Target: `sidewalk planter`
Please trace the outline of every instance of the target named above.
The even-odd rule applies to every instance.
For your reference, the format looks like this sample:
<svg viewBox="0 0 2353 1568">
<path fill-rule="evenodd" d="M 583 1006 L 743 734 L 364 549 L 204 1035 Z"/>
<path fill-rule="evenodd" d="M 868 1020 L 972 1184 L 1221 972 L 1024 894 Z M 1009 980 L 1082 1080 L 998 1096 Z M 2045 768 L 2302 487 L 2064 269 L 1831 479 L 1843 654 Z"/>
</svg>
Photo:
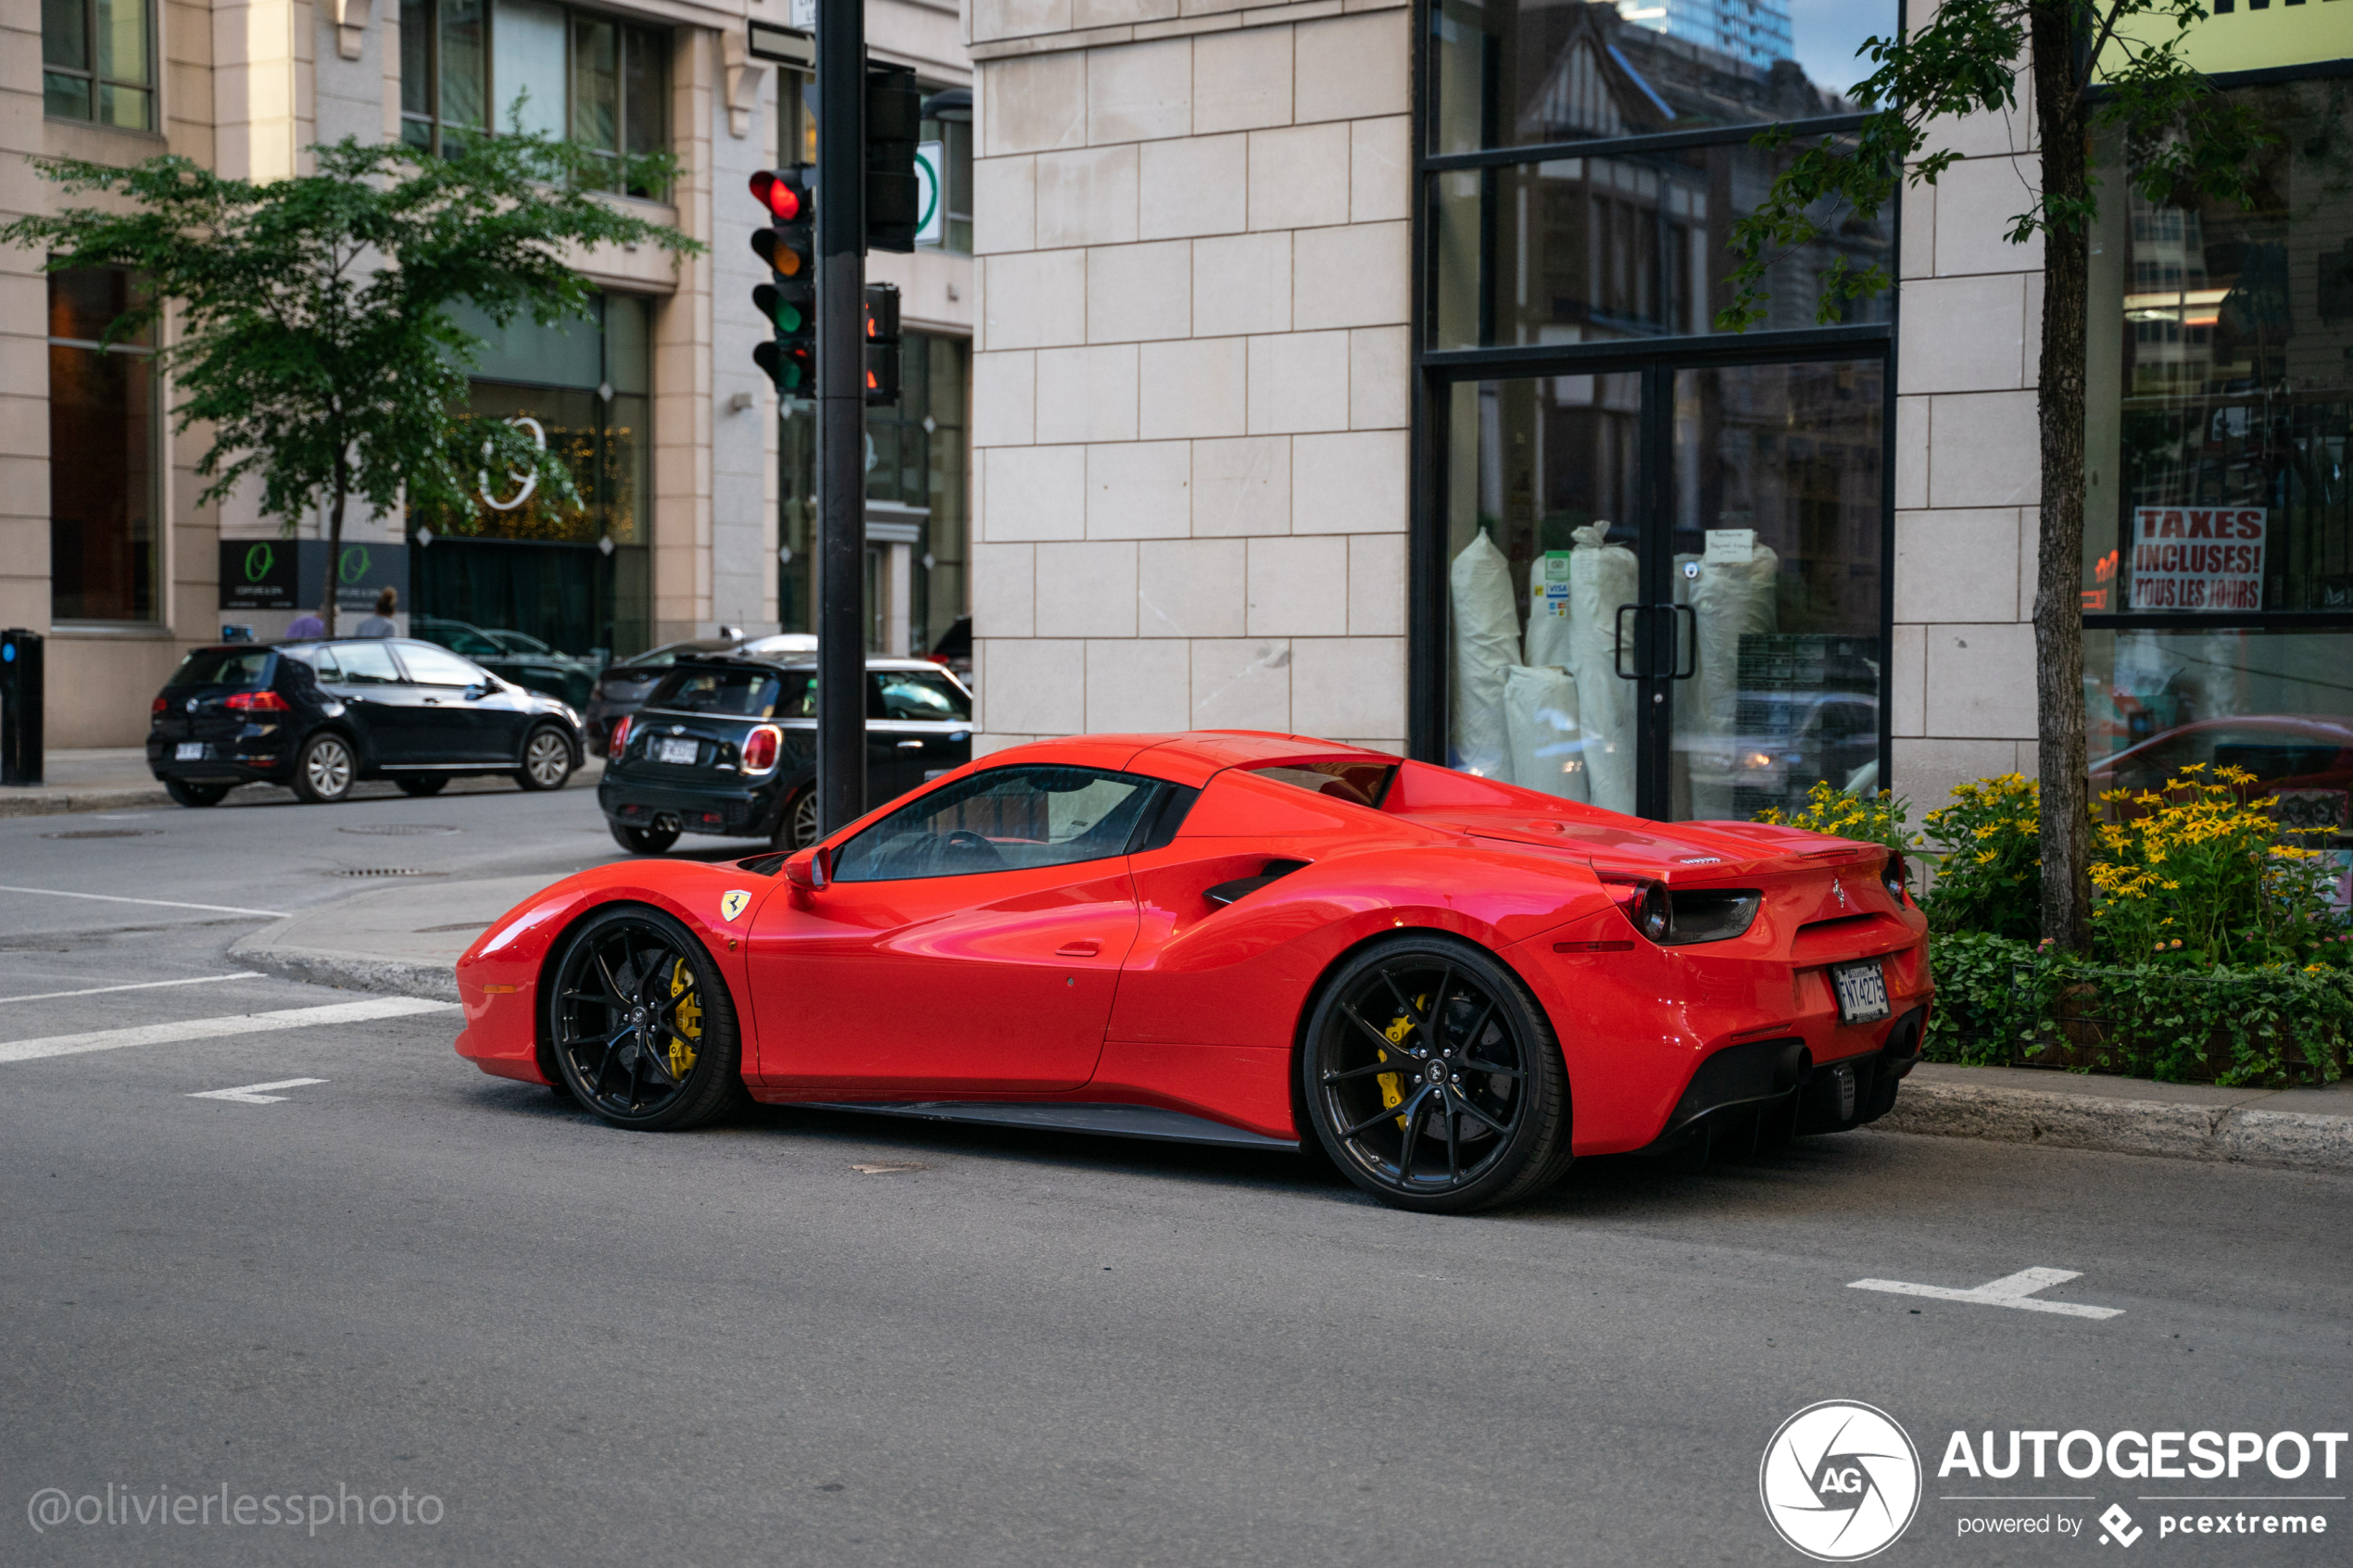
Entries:
<svg viewBox="0 0 2353 1568">
<path fill-rule="evenodd" d="M 2115 965 L 2052 955 L 2023 940 L 1957 932 L 1933 940 L 1931 959 L 1939 993 L 1925 1047 L 1926 1060 L 1961 1064 L 2040 1067 L 2236 1086 L 2327 1083 L 2342 1075 L 2353 1030 L 2353 972 L 2326 965 L 2191 968 L 2180 962 Z"/>
</svg>

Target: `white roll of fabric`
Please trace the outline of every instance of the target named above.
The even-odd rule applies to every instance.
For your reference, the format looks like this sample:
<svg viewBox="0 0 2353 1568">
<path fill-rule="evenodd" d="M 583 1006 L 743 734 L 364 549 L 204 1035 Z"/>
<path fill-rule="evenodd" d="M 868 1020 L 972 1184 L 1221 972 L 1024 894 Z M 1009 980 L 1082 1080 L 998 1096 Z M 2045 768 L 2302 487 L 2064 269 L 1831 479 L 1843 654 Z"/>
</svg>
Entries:
<svg viewBox="0 0 2353 1568">
<path fill-rule="evenodd" d="M 1575 680 L 1591 802 L 1604 809 L 1631 814 L 1636 805 L 1635 682 L 1617 678 L 1617 607 L 1638 602 L 1639 569 L 1633 549 L 1605 543 L 1610 523 L 1602 521 L 1572 532 L 1568 669 Z M 1633 649 L 1626 649 L 1629 671 Z"/>
<path fill-rule="evenodd" d="M 1770 546 L 1755 543 L 1745 562 L 1710 561 L 1701 557 L 1678 557 L 1677 579 L 1681 597 L 1695 612 L 1697 640 L 1694 674 L 1677 692 L 1675 733 L 1689 774 L 1691 815 L 1700 820 L 1723 819 L 1732 816 L 1731 751 L 1737 737 L 1740 642 L 1743 634 L 1773 633 L 1777 627 L 1778 554 Z"/>
<path fill-rule="evenodd" d="M 1506 673 L 1504 707 L 1509 755 L 1510 783 L 1578 802 L 1591 799 L 1583 759 L 1584 745 L 1579 722 L 1578 691 L 1574 679 L 1561 667 L 1514 665 Z"/>
<path fill-rule="evenodd" d="M 1547 568 L 1567 566 L 1567 552 L 1547 552 L 1529 563 L 1529 617 L 1524 636 L 1526 666 L 1568 668 L 1572 659 L 1570 602 L 1566 593 L 1567 582 L 1547 583 Z"/>
<path fill-rule="evenodd" d="M 1504 777 L 1509 764 L 1504 715 L 1505 672 L 1516 663 L 1519 641 L 1516 608 L 1506 558 L 1481 530 L 1454 558 L 1449 571 L 1453 616 L 1454 682 L 1453 732 L 1455 766 L 1484 776 Z"/>
</svg>

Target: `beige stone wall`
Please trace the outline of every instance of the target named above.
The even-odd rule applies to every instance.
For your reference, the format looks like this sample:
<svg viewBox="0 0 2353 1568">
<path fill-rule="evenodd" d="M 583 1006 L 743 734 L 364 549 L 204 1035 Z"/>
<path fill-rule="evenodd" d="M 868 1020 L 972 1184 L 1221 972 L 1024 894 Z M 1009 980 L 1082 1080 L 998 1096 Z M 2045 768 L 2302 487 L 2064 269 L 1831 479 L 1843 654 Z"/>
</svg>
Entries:
<svg viewBox="0 0 2353 1568">
<path fill-rule="evenodd" d="M 1403 746 L 1409 286 L 1409 12 L 1401 6 L 1319 4 L 1252 11 L 1165 0 L 975 0 L 971 19 L 979 79 L 975 198 L 981 302 L 975 383 L 976 559 L 974 595 L 984 750 L 1034 735 L 1244 726 Z"/>
<path fill-rule="evenodd" d="M 2035 394 L 2041 326 L 2041 246 L 2007 244 L 2009 218 L 2028 203 L 2037 174 L 2025 83 L 2015 116 L 1978 115 L 1948 128 L 1938 143 L 1967 155 L 1933 185 L 1909 188 L 1904 198 L 1892 659 L 1893 786 L 1925 810 L 1942 803 L 1955 783 L 1998 772 L 2036 771 L 2033 606 L 2039 516 L 2039 448 Z"/>
</svg>

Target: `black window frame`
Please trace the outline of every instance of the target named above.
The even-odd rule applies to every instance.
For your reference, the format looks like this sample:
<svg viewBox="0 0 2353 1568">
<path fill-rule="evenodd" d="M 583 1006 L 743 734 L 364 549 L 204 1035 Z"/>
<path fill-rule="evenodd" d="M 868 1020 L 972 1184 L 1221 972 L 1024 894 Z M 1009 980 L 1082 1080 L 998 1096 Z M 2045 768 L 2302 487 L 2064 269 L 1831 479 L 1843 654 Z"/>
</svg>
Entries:
<svg viewBox="0 0 2353 1568">
<path fill-rule="evenodd" d="M 57 582 L 53 552 L 50 587 L 53 621 L 63 626 L 155 628 L 169 621 L 166 563 L 170 528 L 165 510 L 165 468 L 170 450 L 163 425 L 166 408 L 154 326 L 149 324 L 116 338 L 111 330 L 96 340 L 44 334 L 44 354 L 60 350 L 120 356 L 142 361 L 145 365 L 148 438 L 146 507 L 149 539 L 145 581 L 132 585 L 134 612 L 144 596 L 146 613 L 122 617 L 60 614 L 57 608 Z M 94 268 L 81 270 L 115 274 L 126 279 L 126 302 L 140 290 L 137 275 L 123 268 Z M 50 272 L 47 285 L 52 296 L 48 314 L 54 314 L 57 279 L 69 273 Z M 53 470 L 49 526 L 56 528 L 55 475 Z M 54 395 L 48 400 L 53 446 L 57 405 Z"/>
</svg>

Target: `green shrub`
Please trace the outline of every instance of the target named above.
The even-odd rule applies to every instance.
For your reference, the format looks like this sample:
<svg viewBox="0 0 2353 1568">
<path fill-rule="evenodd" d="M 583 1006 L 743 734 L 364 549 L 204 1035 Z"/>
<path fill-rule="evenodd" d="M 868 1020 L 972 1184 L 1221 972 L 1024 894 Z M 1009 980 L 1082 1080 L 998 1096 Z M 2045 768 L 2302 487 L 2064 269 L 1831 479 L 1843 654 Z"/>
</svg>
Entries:
<svg viewBox="0 0 2353 1568">
<path fill-rule="evenodd" d="M 2014 772 L 1957 786 L 1949 805 L 1927 814 L 1923 824 L 1938 856 L 1936 879 L 1922 905 L 1933 929 L 1941 933 L 1967 933 L 2032 941 L 2040 931 L 2039 791 L 2035 784 Z"/>
</svg>

